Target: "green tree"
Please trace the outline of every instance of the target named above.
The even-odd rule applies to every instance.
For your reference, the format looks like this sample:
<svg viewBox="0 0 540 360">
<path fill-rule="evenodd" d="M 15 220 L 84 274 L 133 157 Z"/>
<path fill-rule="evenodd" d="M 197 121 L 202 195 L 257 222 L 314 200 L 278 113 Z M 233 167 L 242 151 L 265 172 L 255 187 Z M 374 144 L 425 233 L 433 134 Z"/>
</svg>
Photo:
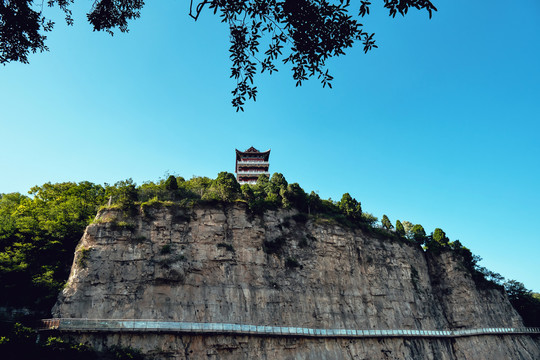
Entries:
<svg viewBox="0 0 540 360">
<path fill-rule="evenodd" d="M 446 236 L 445 232 L 441 229 L 440 228 L 436 228 L 434 231 L 432 236 L 433 240 L 434 241 L 443 246 L 448 246 L 449 242 L 449 240 Z"/>
<path fill-rule="evenodd" d="M 268 175 L 264 174 L 260 174 L 255 185 L 257 189 L 258 190 L 262 192 L 266 195 L 270 188 L 270 181 Z"/>
<path fill-rule="evenodd" d="M 242 185 L 241 186 L 241 191 L 243 199 L 247 201 L 249 205 L 249 203 L 255 200 L 255 196 L 254 192 L 252 188 L 249 184 L 244 184 Z"/>
<path fill-rule="evenodd" d="M 383 215 L 381 222 L 383 227 L 388 230 L 394 229 L 393 228 L 393 226 L 391 222 L 387 216 L 388 215 Z"/>
<path fill-rule="evenodd" d="M 231 44 L 229 50 L 232 63 L 231 76 L 236 82 L 232 103 L 237 110 L 242 110 L 246 99 L 255 99 L 257 94 L 254 78 L 257 71 L 272 73 L 277 70 L 276 64 L 284 63 L 291 67 L 293 78 L 298 86 L 311 77 L 317 77 L 323 85 L 331 87 L 332 76 L 328 72 L 326 64 L 330 58 L 342 55 L 357 42 L 361 42 L 365 53 L 375 47 L 374 33 L 365 32 L 359 19 L 369 15 L 371 2 L 362 0 L 357 8 L 351 9 L 349 1 L 290 0 L 276 1 L 217 0 L 191 0 L 189 16 L 197 20 L 205 8 L 217 16 L 229 26 Z M 52 30 L 54 23 L 45 18 L 41 3 L 25 0 L 16 0 L 0 6 L 0 63 L 4 64 L 13 61 L 28 62 L 28 53 L 47 50 L 44 32 Z M 114 30 L 128 31 L 128 21 L 139 17 L 145 1 L 121 0 L 96 0 L 86 17 L 95 31 L 106 31 L 112 35 Z M 426 10 L 430 17 L 436 9 L 430 0 L 382 0 L 391 17 L 397 14 L 405 15 L 410 8 Z M 49 0 L 48 6 L 58 6 L 66 15 L 66 23 L 73 24 L 70 5 L 75 1 Z M 261 44 L 265 44 L 266 50 L 258 52 Z"/>
<path fill-rule="evenodd" d="M 319 212 L 322 208 L 322 202 L 318 194 L 313 191 L 311 191 L 311 192 L 308 196 L 307 200 L 308 206 L 308 213 L 310 214 Z"/>
<path fill-rule="evenodd" d="M 128 208 L 133 207 L 138 198 L 137 186 L 131 178 L 126 180 L 116 182 L 113 186 L 106 186 L 107 194 L 111 196 L 113 203 L 117 204 L 124 208 Z"/>
<path fill-rule="evenodd" d="M 285 192 L 286 194 L 288 184 L 283 174 L 279 173 L 274 173 L 269 180 L 266 186 L 266 201 L 273 206 L 281 206 L 283 203 Z M 285 208 L 290 206 L 285 198 Z"/>
<path fill-rule="evenodd" d="M 279 192 L 279 189 L 285 188 L 289 185 L 285 178 L 283 174 L 279 173 L 275 173 L 271 176 L 270 181 L 270 183 L 273 191 L 277 193 Z"/>
<path fill-rule="evenodd" d="M 396 227 L 396 232 L 399 236 L 404 237 L 405 237 L 405 229 L 403 225 L 400 221 L 401 220 L 396 220 L 396 224 L 395 229 Z"/>
<path fill-rule="evenodd" d="M 36 310 L 49 311 L 69 273 L 75 247 L 87 226 L 94 218 L 98 208 L 106 202 L 108 193 L 104 187 L 87 182 L 71 183 L 46 184 L 34 187 L 29 192 L 32 197 L 28 197 L 18 194 L 4 194 L 0 200 L 0 303 L 10 305 L 27 306 Z"/>
<path fill-rule="evenodd" d="M 207 177 L 194 176 L 183 184 L 183 186 L 186 190 L 199 199 L 203 198 L 205 194 L 213 183 L 213 180 Z"/>
<path fill-rule="evenodd" d="M 297 209 L 302 212 L 308 212 L 308 202 L 307 195 L 303 189 L 302 189 L 298 183 L 292 183 L 287 186 L 286 191 L 282 195 L 283 206 L 286 207 L 288 205 Z"/>
<path fill-rule="evenodd" d="M 269 179 L 269 177 L 265 174 L 260 174 L 258 178 L 256 183 L 253 187 L 253 190 L 255 195 L 257 199 L 260 199 L 264 200 L 271 189 L 271 185 Z"/>
<path fill-rule="evenodd" d="M 405 237 L 409 239 L 413 239 L 411 238 L 413 237 L 412 230 L 414 226 L 415 225 L 408 221 L 403 221 L 402 224 L 404 228 L 405 232 Z"/>
<path fill-rule="evenodd" d="M 367 212 L 362 212 L 361 214 L 361 218 L 363 222 L 371 226 L 376 226 L 374 225 L 378 222 L 378 218 L 372 214 Z"/>
<path fill-rule="evenodd" d="M 178 185 L 176 177 L 172 175 L 170 175 L 165 182 L 165 189 L 168 190 L 178 190 Z"/>
<path fill-rule="evenodd" d="M 420 245 L 423 245 L 426 240 L 426 233 L 422 225 L 418 224 L 414 225 L 411 232 L 412 236 L 412 240 L 416 243 Z"/>
<path fill-rule="evenodd" d="M 515 280 L 510 280 L 504 283 L 504 288 L 512 305 L 516 309 L 523 319 L 525 326 L 532 327 L 540 327 L 540 300 L 537 295 L 533 293 L 524 286 L 524 284 Z"/>
<path fill-rule="evenodd" d="M 232 201 L 236 199 L 240 196 L 241 192 L 240 186 L 235 177 L 234 174 L 226 172 L 220 172 L 211 187 L 211 191 L 213 191 L 217 193 L 220 199 L 227 201 Z"/>
<path fill-rule="evenodd" d="M 350 193 L 345 193 L 342 197 L 338 204 L 338 208 L 346 215 L 351 218 L 360 219 L 362 214 L 361 203 L 355 199 L 351 197 Z"/>
</svg>

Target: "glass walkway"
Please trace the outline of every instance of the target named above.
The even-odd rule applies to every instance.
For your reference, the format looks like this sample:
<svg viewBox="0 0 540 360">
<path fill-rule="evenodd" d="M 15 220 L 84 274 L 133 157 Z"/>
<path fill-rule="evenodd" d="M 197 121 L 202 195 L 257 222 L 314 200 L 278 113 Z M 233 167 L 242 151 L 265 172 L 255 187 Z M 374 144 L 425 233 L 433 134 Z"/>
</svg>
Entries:
<svg viewBox="0 0 540 360">
<path fill-rule="evenodd" d="M 447 338 L 485 335 L 526 334 L 540 334 L 540 328 L 485 328 L 450 330 L 379 329 L 332 329 L 258 325 L 254 325 L 227 323 L 202 323 L 146 320 L 104 319 L 81 319 L 58 318 L 42 320 L 43 326 L 41 330 L 53 330 L 69 332 L 152 332 L 189 333 L 247 335 L 321 337 L 351 337 L 355 338 L 370 337 L 380 338 L 385 337 L 414 337 Z"/>
</svg>

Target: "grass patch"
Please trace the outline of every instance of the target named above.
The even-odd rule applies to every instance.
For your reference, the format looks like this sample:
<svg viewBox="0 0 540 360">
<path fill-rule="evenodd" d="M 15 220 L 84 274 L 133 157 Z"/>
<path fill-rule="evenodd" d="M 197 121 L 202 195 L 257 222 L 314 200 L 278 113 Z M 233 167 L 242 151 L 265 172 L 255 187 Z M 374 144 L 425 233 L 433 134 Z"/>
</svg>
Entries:
<svg viewBox="0 0 540 360">
<path fill-rule="evenodd" d="M 82 247 L 76 252 L 78 253 L 77 260 L 77 265 L 81 268 L 86 268 L 87 266 L 87 262 L 90 256 L 91 248 L 88 248 Z"/>
<path fill-rule="evenodd" d="M 111 230 L 116 231 L 128 230 L 131 231 L 135 230 L 135 225 L 127 222 L 125 221 L 112 221 L 110 222 Z"/>
<path fill-rule="evenodd" d="M 153 197 L 147 201 L 143 202 L 140 203 L 140 208 L 141 212 L 144 217 L 151 217 L 150 212 L 149 214 L 149 209 L 153 208 L 155 209 L 163 207 L 170 207 L 174 205 L 178 205 L 178 204 L 172 201 L 166 200 L 160 200 L 156 197 Z"/>
</svg>

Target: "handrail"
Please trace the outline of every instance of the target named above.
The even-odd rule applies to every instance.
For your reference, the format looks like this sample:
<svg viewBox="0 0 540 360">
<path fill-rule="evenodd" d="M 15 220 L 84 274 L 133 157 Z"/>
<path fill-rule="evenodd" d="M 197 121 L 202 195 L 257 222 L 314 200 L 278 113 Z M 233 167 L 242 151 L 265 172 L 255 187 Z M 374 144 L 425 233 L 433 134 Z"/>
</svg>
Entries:
<svg viewBox="0 0 540 360">
<path fill-rule="evenodd" d="M 42 330 L 54 330 L 70 332 L 170 332 L 193 333 L 225 334 L 259 335 L 282 336 L 324 337 L 412 337 L 449 338 L 488 335 L 501 335 L 510 334 L 514 335 L 529 334 L 540 334 L 540 328 L 486 328 L 451 330 L 388 329 L 331 329 L 260 325 L 227 323 L 210 323 L 163 321 L 136 319 L 95 319 L 73 318 L 42 319 L 43 326 Z"/>
<path fill-rule="evenodd" d="M 269 161 L 250 160 L 249 160 L 245 160 L 241 161 L 237 161 L 237 163 L 239 166 L 250 165 L 269 165 Z"/>
<path fill-rule="evenodd" d="M 266 170 L 238 170 L 237 173 L 239 176 L 249 174 L 266 174 L 270 173 Z"/>
</svg>

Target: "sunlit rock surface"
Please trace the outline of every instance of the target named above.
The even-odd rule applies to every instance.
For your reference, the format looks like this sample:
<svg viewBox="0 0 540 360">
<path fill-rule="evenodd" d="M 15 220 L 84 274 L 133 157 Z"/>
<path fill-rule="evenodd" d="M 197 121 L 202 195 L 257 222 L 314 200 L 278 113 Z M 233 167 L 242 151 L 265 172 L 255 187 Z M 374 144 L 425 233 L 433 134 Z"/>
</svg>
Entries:
<svg viewBox="0 0 540 360">
<path fill-rule="evenodd" d="M 479 290 L 461 264 L 450 252 L 428 257 L 418 246 L 347 228 L 326 220 L 307 220 L 293 211 L 269 211 L 262 215 L 252 214 L 243 203 L 230 205 L 202 206 L 186 209 L 173 206 L 148 207 L 136 214 L 128 215 L 119 210 L 103 210 L 87 229 L 78 248 L 69 281 L 53 311 L 55 318 L 142 319 L 201 322 L 217 322 L 321 328 L 375 329 L 448 329 L 523 326 L 522 321 L 503 294 L 496 290 Z M 504 335 L 449 339 L 332 339 L 247 336 L 195 336 L 163 334 L 77 334 L 77 340 L 89 342 L 98 348 L 114 345 L 131 346 L 158 358 L 169 359 L 503 359 L 540 359 L 540 343 L 537 337 Z"/>
</svg>

